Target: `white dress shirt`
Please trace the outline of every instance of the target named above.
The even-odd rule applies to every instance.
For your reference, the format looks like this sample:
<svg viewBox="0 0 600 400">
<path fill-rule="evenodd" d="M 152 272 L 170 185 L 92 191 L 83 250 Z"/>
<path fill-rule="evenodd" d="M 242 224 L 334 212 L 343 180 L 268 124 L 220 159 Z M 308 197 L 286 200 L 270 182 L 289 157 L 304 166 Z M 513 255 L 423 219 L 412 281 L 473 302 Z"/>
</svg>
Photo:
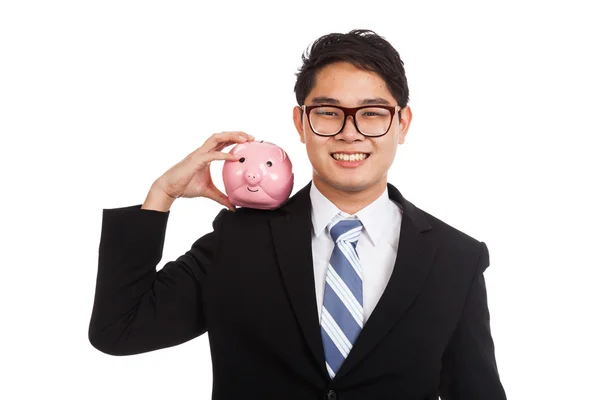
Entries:
<svg viewBox="0 0 600 400">
<path fill-rule="evenodd" d="M 362 221 L 363 227 L 356 249 L 360 260 L 363 276 L 363 301 L 364 323 L 368 319 L 379 300 L 388 282 L 394 267 L 398 246 L 402 218 L 402 214 L 399 206 L 389 199 L 387 187 L 384 192 L 378 199 L 353 215 Z M 310 197 L 312 205 L 312 251 L 317 303 L 318 313 L 320 322 L 324 294 L 326 275 L 334 243 L 327 228 L 328 224 L 335 218 L 339 219 L 352 216 L 340 210 L 330 201 L 312 183 L 310 191 Z"/>
</svg>

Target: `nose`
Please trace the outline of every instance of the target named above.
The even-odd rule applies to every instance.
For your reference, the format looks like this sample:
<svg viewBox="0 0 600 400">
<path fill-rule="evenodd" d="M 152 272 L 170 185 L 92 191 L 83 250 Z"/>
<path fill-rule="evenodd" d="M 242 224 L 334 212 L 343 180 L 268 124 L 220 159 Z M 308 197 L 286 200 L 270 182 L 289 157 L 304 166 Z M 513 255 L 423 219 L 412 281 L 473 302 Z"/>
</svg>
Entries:
<svg viewBox="0 0 600 400">
<path fill-rule="evenodd" d="M 347 115 L 345 123 L 343 129 L 335 136 L 348 142 L 353 142 L 357 140 L 363 140 L 364 138 L 362 134 L 358 131 L 356 126 L 354 117 Z"/>
<path fill-rule="evenodd" d="M 253 186 L 257 185 L 261 180 L 262 178 L 260 174 L 256 171 L 250 170 L 246 170 L 245 174 L 245 178 L 248 183 Z"/>
</svg>

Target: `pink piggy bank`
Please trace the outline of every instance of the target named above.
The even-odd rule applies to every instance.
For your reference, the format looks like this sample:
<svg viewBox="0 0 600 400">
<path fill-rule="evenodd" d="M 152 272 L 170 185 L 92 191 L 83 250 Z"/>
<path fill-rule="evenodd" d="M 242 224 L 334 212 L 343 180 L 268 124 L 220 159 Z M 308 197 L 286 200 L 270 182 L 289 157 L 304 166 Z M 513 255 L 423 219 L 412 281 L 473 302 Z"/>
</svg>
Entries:
<svg viewBox="0 0 600 400">
<path fill-rule="evenodd" d="M 293 175 L 291 162 L 285 151 L 277 145 L 262 141 L 251 141 L 235 145 L 229 153 L 241 156 L 240 161 L 225 161 L 223 168 L 223 179 L 226 193 L 231 203 L 236 206 L 259 209 L 275 209 L 285 202 L 290 196 L 293 186 Z"/>
</svg>

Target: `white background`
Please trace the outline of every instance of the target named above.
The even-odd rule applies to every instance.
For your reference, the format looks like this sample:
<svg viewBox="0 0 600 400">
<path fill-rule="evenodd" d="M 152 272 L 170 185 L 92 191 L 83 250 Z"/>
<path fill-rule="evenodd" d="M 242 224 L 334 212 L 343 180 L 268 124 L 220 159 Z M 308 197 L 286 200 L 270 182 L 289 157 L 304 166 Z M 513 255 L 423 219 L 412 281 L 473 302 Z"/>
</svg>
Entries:
<svg viewBox="0 0 600 400">
<path fill-rule="evenodd" d="M 168 1 L 2 1 L 0 8 L 0 175 L 1 182 L 0 397 L 6 399 L 62 398 L 67 399 L 210 399 L 212 379 L 207 335 L 172 348 L 129 357 L 107 356 L 88 343 L 87 332 L 94 294 L 102 209 L 142 203 L 153 180 L 197 147 L 213 132 L 242 130 L 285 147 L 295 165 L 296 191 L 310 180 L 311 167 L 292 124 L 293 87 L 302 52 L 319 35 L 359 28 L 371 28 L 391 41 L 405 61 L 414 119 L 405 144 L 400 147 L 388 179 L 419 207 L 489 245 L 491 265 L 486 273 L 492 329 L 501 378 L 510 399 L 598 399 L 599 352 L 598 235 L 598 159 L 600 68 L 598 45 L 600 30 L 593 2 L 515 1 L 478 2 L 322 1 L 283 3 Z M 172 206 L 162 264 L 185 252 L 197 237 L 207 233 L 220 206 L 205 199 L 181 199 Z M 212 165 L 216 184 L 222 189 L 219 162 Z"/>
</svg>

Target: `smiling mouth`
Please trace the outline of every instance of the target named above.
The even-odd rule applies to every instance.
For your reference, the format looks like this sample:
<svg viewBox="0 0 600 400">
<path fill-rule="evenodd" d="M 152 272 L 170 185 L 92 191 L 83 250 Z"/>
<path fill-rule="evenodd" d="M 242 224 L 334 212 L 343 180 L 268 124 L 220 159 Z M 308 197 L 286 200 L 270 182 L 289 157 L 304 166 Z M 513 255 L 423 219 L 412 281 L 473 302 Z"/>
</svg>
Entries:
<svg viewBox="0 0 600 400">
<path fill-rule="evenodd" d="M 252 190 L 248 187 L 247 186 L 247 190 L 251 192 L 258 192 L 259 190 L 260 189 Z"/>
<path fill-rule="evenodd" d="M 366 160 L 370 155 L 370 153 L 356 153 L 352 154 L 338 153 L 331 153 L 330 156 L 334 159 L 338 161 L 349 162 L 357 162 Z"/>
</svg>

